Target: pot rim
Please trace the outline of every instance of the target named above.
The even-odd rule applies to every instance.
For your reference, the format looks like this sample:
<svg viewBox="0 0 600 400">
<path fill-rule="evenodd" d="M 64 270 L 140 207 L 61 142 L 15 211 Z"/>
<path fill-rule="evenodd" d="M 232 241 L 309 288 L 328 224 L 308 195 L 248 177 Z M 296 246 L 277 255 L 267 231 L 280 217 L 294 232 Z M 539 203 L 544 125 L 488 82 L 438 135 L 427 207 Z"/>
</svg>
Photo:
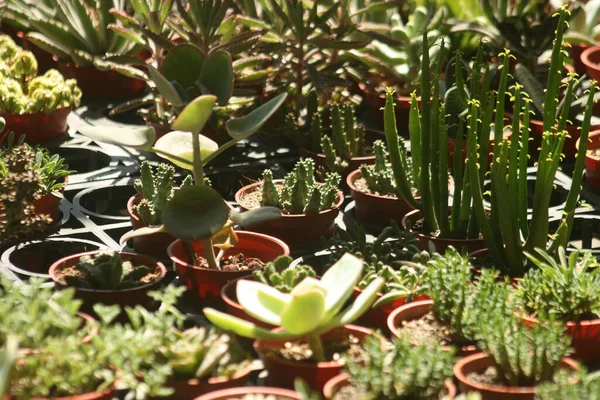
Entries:
<svg viewBox="0 0 600 400">
<path fill-rule="evenodd" d="M 59 281 L 56 276 L 57 271 L 61 268 L 66 261 L 84 256 L 96 254 L 100 252 L 106 251 L 106 249 L 100 249 L 91 251 L 78 253 L 59 259 L 50 266 L 48 274 L 54 283 L 63 287 L 72 287 L 78 291 L 93 293 L 125 293 L 139 291 L 153 286 L 162 281 L 166 277 L 167 270 L 163 263 L 145 255 L 129 252 L 117 251 L 118 255 L 134 259 L 140 260 L 141 263 L 155 265 L 161 272 L 160 277 L 153 281 L 142 285 L 131 288 L 119 290 L 105 290 L 74 287 Z"/>
<path fill-rule="evenodd" d="M 232 287 L 237 288 L 237 282 L 244 279 L 249 280 L 254 280 L 252 274 L 250 274 L 245 276 L 238 278 L 228 282 L 222 287 L 221 292 L 221 297 L 226 304 L 232 307 L 241 311 L 244 310 L 240 303 L 235 301 L 228 294 L 228 292 Z"/>
<path fill-rule="evenodd" d="M 253 365 L 251 360 L 246 360 L 248 361 L 247 365 L 234 374 L 231 378 L 221 376 L 217 377 L 210 377 L 206 380 L 201 379 L 197 378 L 167 380 L 166 384 L 180 383 L 192 386 L 198 385 L 203 383 L 214 384 L 218 384 L 230 381 L 230 380 L 242 378 L 251 374 L 254 369 Z"/>
<path fill-rule="evenodd" d="M 597 64 L 598 63 L 592 63 L 590 59 L 590 55 L 593 53 L 600 52 L 600 46 L 590 46 L 582 52 L 580 58 L 583 64 L 587 67 L 591 69 L 595 69 L 598 70 L 600 69 Z"/>
<path fill-rule="evenodd" d="M 564 323 L 566 327 L 570 328 L 585 327 L 590 327 L 600 325 L 600 317 L 595 319 L 589 319 L 577 321 L 578 322 L 572 321 L 558 321 Z M 518 316 L 528 323 L 538 324 L 539 320 L 535 317 L 531 315 L 527 314 L 518 314 Z"/>
<path fill-rule="evenodd" d="M 395 196 L 389 196 L 377 195 L 361 191 L 357 188 L 354 182 L 362 178 L 362 175 L 359 168 L 349 173 L 346 179 L 346 182 L 352 193 L 356 192 L 366 196 L 384 200 L 389 200 L 393 201 L 398 200 L 405 200 Z"/>
<path fill-rule="evenodd" d="M 74 106 L 70 105 L 69 106 L 61 107 L 49 113 L 47 113 L 40 111 L 32 113 L 15 114 L 13 113 L 4 112 L 0 112 L 0 117 L 4 117 L 5 118 L 11 116 L 9 117 L 16 118 L 24 118 L 43 115 L 48 116 L 58 114 L 62 112 L 66 112 L 68 110 L 69 114 L 72 110 Z"/>
<path fill-rule="evenodd" d="M 591 130 L 589 133 L 588 141 L 589 141 L 593 138 L 597 138 L 598 139 L 597 143 L 588 143 L 588 151 L 592 149 L 599 148 L 600 146 L 600 129 L 595 129 L 597 130 Z M 592 160 L 596 162 L 600 162 L 600 157 L 595 157 L 591 155 L 586 152 L 586 159 L 588 159 Z M 575 145 L 577 150 L 579 150 L 580 140 L 580 138 L 578 138 Z"/>
<path fill-rule="evenodd" d="M 198 397 L 193 400 L 219 400 L 225 398 L 228 396 L 236 396 L 248 394 L 255 394 L 272 395 L 286 397 L 290 399 L 300 399 L 300 396 L 295 391 L 287 389 L 264 386 L 243 386 L 245 387 L 229 388 L 223 389 L 211 392 Z"/>
</svg>

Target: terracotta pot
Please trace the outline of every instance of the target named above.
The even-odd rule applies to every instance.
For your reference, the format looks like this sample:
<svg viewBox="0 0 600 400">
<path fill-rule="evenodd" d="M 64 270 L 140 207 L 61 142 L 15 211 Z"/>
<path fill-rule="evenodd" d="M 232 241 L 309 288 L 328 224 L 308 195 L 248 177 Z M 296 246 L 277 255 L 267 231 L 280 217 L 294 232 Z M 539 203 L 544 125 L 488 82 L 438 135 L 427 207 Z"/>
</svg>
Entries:
<svg viewBox="0 0 600 400">
<path fill-rule="evenodd" d="M 303 398 L 297 392 L 290 390 L 278 388 L 264 387 L 240 387 L 236 388 L 219 390 L 211 393 L 209 393 L 195 399 L 196 400 L 228 400 L 234 398 L 241 398 L 246 395 L 251 394 L 270 396 L 274 396 L 279 400 L 300 400 Z"/>
<path fill-rule="evenodd" d="M 573 158 L 577 155 L 577 150 L 576 144 L 580 137 L 581 127 L 573 125 L 567 124 L 566 129 L 568 133 L 568 137 L 566 137 L 563 148 L 564 157 Z M 543 130 L 543 121 L 535 120 L 530 120 L 531 136 L 533 139 L 529 146 L 537 151 L 537 149 L 541 146 L 541 142 Z M 600 128 L 600 126 L 591 126 L 590 130 L 594 130 Z"/>
<path fill-rule="evenodd" d="M 52 400 L 113 400 L 115 396 L 115 392 L 114 388 L 108 388 L 103 391 L 89 392 L 90 393 L 60 397 L 53 397 Z M 48 398 L 44 398 L 34 397 L 29 400 L 48 400 Z M 17 400 L 17 398 L 13 396 L 9 396 L 8 399 L 13 400 Z"/>
<path fill-rule="evenodd" d="M 482 373 L 489 367 L 493 365 L 491 358 L 487 354 L 479 352 L 466 357 L 460 360 L 455 364 L 453 369 L 455 378 L 459 381 L 459 390 L 464 393 L 472 391 L 478 391 L 481 395 L 483 400 L 534 400 L 536 392 L 536 387 L 513 387 L 488 384 L 474 381 L 468 378 L 468 374 L 476 372 Z M 564 357 L 561 363 L 563 368 L 569 369 L 575 371 L 579 369 L 578 364 L 572 359 Z"/>
<path fill-rule="evenodd" d="M 571 43 L 570 52 L 572 57 L 574 69 L 580 76 L 586 73 L 586 66 L 583 62 L 581 58 L 583 52 L 591 47 L 584 43 Z"/>
<path fill-rule="evenodd" d="M 160 277 L 156 280 L 147 284 L 133 288 L 121 290 L 99 290 L 83 288 L 75 288 L 75 298 L 83 300 L 82 310 L 94 315 L 93 306 L 96 303 L 101 303 L 107 305 L 118 305 L 122 308 L 126 306 L 133 307 L 137 305 L 141 305 L 148 309 L 152 309 L 154 305 L 154 300 L 146 293 L 159 289 L 166 274 L 166 268 L 162 263 L 158 262 L 147 256 L 132 253 L 118 252 L 124 261 L 130 261 L 135 265 L 140 265 L 153 266 L 161 272 Z M 56 287 L 61 289 L 70 287 L 58 279 L 57 274 L 60 270 L 76 265 L 81 256 L 96 255 L 99 251 L 91 251 L 89 252 L 79 253 L 61 259 L 52 264 L 49 270 L 49 274 L 51 278 L 55 283 Z"/>
<path fill-rule="evenodd" d="M 323 389 L 323 393 L 326 399 L 332 399 L 336 392 L 340 389 L 348 385 L 349 385 L 348 376 L 347 374 L 341 374 L 334 377 L 328 381 L 325 385 Z M 456 397 L 457 391 L 456 387 L 452 381 L 449 379 L 444 382 L 445 392 L 439 399 L 453 399 Z"/>
<path fill-rule="evenodd" d="M 70 62 L 58 60 L 57 65 L 58 69 L 66 79 L 76 79 L 79 87 L 81 88 L 84 98 L 93 98 L 116 99 L 133 95 L 139 93 L 144 90 L 146 86 L 144 81 L 127 77 L 114 70 L 101 71 L 92 66 L 77 66 Z"/>
<path fill-rule="evenodd" d="M 420 301 L 417 301 L 406 304 L 394 310 L 389 316 L 387 321 L 387 325 L 392 335 L 398 338 L 402 338 L 401 330 L 397 327 L 401 325 L 401 321 L 409 321 L 417 319 L 425 315 L 430 311 L 433 304 L 433 300 L 424 300 Z M 478 352 L 478 348 L 474 345 L 469 345 L 457 347 L 456 357 L 463 357 Z M 441 347 L 448 352 L 453 347 L 445 345 Z M 410 341 L 411 344 L 417 345 L 418 343 Z"/>
<path fill-rule="evenodd" d="M 67 122 L 67 118 L 71 111 L 71 107 L 63 107 L 49 114 L 41 112 L 20 115 L 4 113 L 0 113 L 0 117 L 4 118 L 6 122 L 6 127 L 4 132 L 14 131 L 17 138 L 20 134 L 25 134 L 25 142 L 32 145 L 59 138 L 64 136 L 67 132 L 68 127 Z M 4 139 L 2 143 L 7 142 Z"/>
<path fill-rule="evenodd" d="M 174 389 L 174 393 L 167 397 L 157 397 L 153 399 L 189 400 L 205 394 L 229 388 L 244 386 L 248 380 L 252 370 L 251 364 L 240 371 L 230 379 L 223 377 L 212 377 L 207 380 L 192 379 L 186 380 L 172 380 L 167 382 L 164 386 Z"/>
<path fill-rule="evenodd" d="M 571 346 L 574 350 L 572 357 L 578 360 L 587 361 L 595 361 L 600 359 L 600 319 L 595 319 L 591 320 L 585 320 L 577 322 L 578 323 L 572 321 L 566 322 L 566 332 L 572 339 Z M 538 320 L 534 317 L 521 315 L 520 317 L 524 320 L 526 324 L 531 326 L 538 324 Z"/>
<path fill-rule="evenodd" d="M 153 234 L 135 237 L 133 239 L 133 248 L 136 252 L 159 260 L 168 259 L 167 249 L 170 244 L 177 239 L 171 234 L 167 232 L 160 232 Z M 149 226 L 143 222 L 140 217 L 135 214 L 133 208 L 143 198 L 143 194 L 137 194 L 129 199 L 127 203 L 127 208 L 133 230 L 135 230 Z"/>
<path fill-rule="evenodd" d="M 278 238 L 282 240 L 287 244 L 291 246 L 296 246 L 309 245 L 319 241 L 323 237 L 331 236 L 335 230 L 335 220 L 344 201 L 344 197 L 342 192 L 338 190 L 338 198 L 334 207 L 318 213 L 312 214 L 287 215 L 283 214 L 281 218 L 260 223 L 252 226 L 251 230 Z M 242 211 L 247 211 L 251 208 L 244 200 L 245 195 L 260 189 L 262 182 L 258 182 L 253 184 L 242 187 L 235 195 L 235 199 Z M 282 181 L 276 180 L 275 183 Z"/>
<path fill-rule="evenodd" d="M 60 211 L 59 207 L 61 199 L 51 193 L 48 193 L 43 195 L 35 201 L 33 205 L 35 209 L 36 214 L 41 215 L 45 214 L 50 216 L 52 222 L 56 222 L 58 220 Z M 63 195 L 68 182 L 68 177 L 64 177 L 64 183 L 59 192 Z"/>
<path fill-rule="evenodd" d="M 600 157 L 595 157 L 586 152 L 585 163 L 585 168 L 586 172 L 585 177 L 585 183 L 593 186 L 600 189 Z M 588 150 L 594 149 L 600 147 L 600 130 L 590 132 L 589 139 Z M 578 139 L 576 146 L 579 149 L 579 141 Z"/>
<path fill-rule="evenodd" d="M 265 368 L 268 372 L 267 383 L 274 386 L 288 388 L 293 388 L 294 379 L 298 377 L 303 379 L 314 390 L 321 391 L 328 380 L 339 374 L 341 371 L 342 365 L 336 361 L 330 361 L 314 363 L 287 361 L 270 353 L 283 347 L 287 340 L 255 340 L 254 347 L 262 360 Z M 362 341 L 373 332 L 369 329 L 353 325 L 346 325 L 328 332 L 321 337 L 324 342 L 331 341 L 333 342 L 347 339 L 350 334 Z"/>
<path fill-rule="evenodd" d="M 364 82 L 359 82 L 359 86 L 362 91 L 362 96 L 367 104 L 368 106 L 370 119 L 379 126 L 383 127 L 384 115 L 383 108 L 385 107 L 386 97 L 386 93 L 379 93 L 375 91 Z M 403 136 L 408 136 L 408 127 L 411 104 L 412 100 L 411 96 L 394 95 L 395 97 L 395 112 L 397 129 L 399 134 Z M 420 106 L 420 97 L 418 100 Z"/>
<path fill-rule="evenodd" d="M 581 62 L 585 67 L 585 71 L 589 77 L 589 78 L 597 81 L 600 80 L 600 46 L 594 46 L 586 49 L 582 52 L 580 58 Z"/>
<path fill-rule="evenodd" d="M 417 232 L 418 242 L 418 246 L 420 250 L 428 251 L 428 245 L 430 241 L 435 245 L 436 252 L 443 255 L 446 249 L 451 246 L 460 251 L 464 247 L 466 247 L 468 253 L 470 253 L 485 247 L 485 243 L 483 238 L 475 239 L 448 239 L 429 236 L 419 232 Z M 421 217 L 421 210 L 414 210 L 405 215 L 405 216 L 402 220 L 402 227 L 412 231 L 412 227 Z"/>
<path fill-rule="evenodd" d="M 357 219 L 364 223 L 384 227 L 389 226 L 391 220 L 400 223 L 406 214 L 414 209 L 403 198 L 375 195 L 359 191 L 354 183 L 362 177 L 360 170 L 356 170 L 348 175 L 346 182 L 350 189 L 351 196 L 355 203 L 355 207 L 354 212 Z"/>
<path fill-rule="evenodd" d="M 34 54 L 38 64 L 38 75 L 41 75 L 47 71 L 51 69 L 56 68 L 56 62 L 53 58 L 52 54 L 42 49 L 31 42 L 26 36 L 26 32 L 19 31 L 15 35 L 19 38 L 18 42 L 20 46 Z"/>
<path fill-rule="evenodd" d="M 248 275 L 249 271 L 245 270 L 239 271 L 224 271 L 198 267 L 188 264 L 188 257 L 181 240 L 177 240 L 168 247 L 167 251 L 183 285 L 196 295 L 208 302 L 220 302 L 220 294 L 223 286 L 230 281 Z M 284 242 L 276 238 L 253 232 L 242 231 L 237 232 L 238 242 L 236 246 L 228 250 L 224 255 L 235 255 L 241 253 L 248 257 L 257 258 L 266 263 L 282 255 L 289 255 L 289 248 Z M 204 251 L 202 241 L 194 241 L 190 243 L 197 255 L 204 256 Z"/>
<path fill-rule="evenodd" d="M 253 275 L 249 275 L 233 280 L 224 285 L 221 291 L 221 298 L 226 305 L 227 313 L 267 329 L 273 329 L 274 327 L 247 314 L 237 300 L 236 294 L 237 284 L 240 280 L 254 280 Z"/>
</svg>

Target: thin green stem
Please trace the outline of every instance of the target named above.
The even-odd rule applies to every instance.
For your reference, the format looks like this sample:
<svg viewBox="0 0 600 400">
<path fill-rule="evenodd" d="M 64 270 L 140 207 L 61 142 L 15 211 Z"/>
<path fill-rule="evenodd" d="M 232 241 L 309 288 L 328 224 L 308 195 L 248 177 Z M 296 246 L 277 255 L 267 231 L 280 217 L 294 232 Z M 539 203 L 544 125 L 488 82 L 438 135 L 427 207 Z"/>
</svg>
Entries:
<svg viewBox="0 0 600 400">
<path fill-rule="evenodd" d="M 306 340 L 307 338 L 307 343 L 313 354 L 313 359 L 318 362 L 325 361 L 325 354 L 323 346 L 321 339 L 319 335 L 307 335 Z"/>
</svg>

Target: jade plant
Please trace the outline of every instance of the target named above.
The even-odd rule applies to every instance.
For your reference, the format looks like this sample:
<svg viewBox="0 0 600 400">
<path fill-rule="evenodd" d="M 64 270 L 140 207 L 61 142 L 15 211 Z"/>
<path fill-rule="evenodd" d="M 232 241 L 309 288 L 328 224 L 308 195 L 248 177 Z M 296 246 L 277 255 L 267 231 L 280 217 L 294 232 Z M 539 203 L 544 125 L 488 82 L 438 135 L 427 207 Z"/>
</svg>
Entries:
<svg viewBox="0 0 600 400">
<path fill-rule="evenodd" d="M 259 320 L 283 329 L 276 331 L 265 329 L 244 320 L 210 308 L 204 308 L 204 315 L 216 326 L 248 338 L 274 340 L 293 340 L 305 337 L 314 361 L 325 361 L 325 354 L 321 336 L 331 330 L 351 323 L 368 310 L 374 301 L 384 282 L 381 278 L 374 280 L 347 308 L 343 309 L 345 303 L 351 297 L 354 287 L 360 279 L 364 262 L 348 253 L 322 275 L 320 280 L 310 277 L 305 278 L 289 293 L 283 293 L 269 286 L 259 282 L 242 280 L 237 283 L 237 299 L 246 313 Z"/>
<path fill-rule="evenodd" d="M 515 300 L 527 314 L 535 316 L 541 315 L 552 316 L 562 322 L 587 320 L 600 318 L 600 305 L 597 300 L 600 293 L 600 268 L 596 259 L 589 252 L 581 251 L 575 251 L 566 257 L 564 248 L 560 247 L 557 254 L 558 260 L 552 257 L 545 250 L 537 249 L 540 258 L 527 254 L 528 258 L 534 265 L 519 283 L 515 296 Z"/>
<path fill-rule="evenodd" d="M 293 289 L 296 286 L 307 277 L 315 277 L 316 274 L 313 268 L 307 265 L 298 265 L 292 268 L 289 267 L 293 260 L 290 256 L 280 256 L 273 261 L 266 264 L 263 270 L 257 270 L 252 272 L 255 279 L 260 282 L 273 287 L 283 293 L 290 293 Z"/>
<path fill-rule="evenodd" d="M 106 251 L 91 255 L 82 256 L 74 266 L 74 270 L 70 273 L 64 275 L 65 282 L 70 286 L 81 288 L 101 290 L 120 290 L 132 288 L 143 284 L 141 280 L 153 272 L 150 267 L 142 265 L 135 265 L 129 261 L 125 261 L 121 258 L 120 254 L 114 251 Z"/>
<path fill-rule="evenodd" d="M 134 181 L 134 188 L 136 192 L 144 196 L 134 207 L 134 211 L 146 225 L 154 225 L 158 222 L 162 221 L 162 213 L 164 209 L 173 195 L 173 190 L 175 170 L 172 166 L 164 163 L 159 164 L 154 172 L 149 162 L 143 161 L 140 170 L 141 177 Z M 193 184 L 191 175 L 187 175 L 181 183 L 181 188 L 189 186 Z"/>
<path fill-rule="evenodd" d="M 17 114 L 23 114 L 39 112 L 50 113 L 58 109 L 71 106 L 76 107 L 80 105 L 81 91 L 77 86 L 77 82 L 73 79 L 65 79 L 57 70 L 51 69 L 41 76 L 37 76 L 37 61 L 32 53 L 17 46 L 9 36 L 0 35 L 0 76 L 2 80 L 2 86 L 0 86 L 0 111 L 4 113 Z"/>
<path fill-rule="evenodd" d="M 580 146 L 576 156 L 573 178 L 563 210 L 561 221 L 556 231 L 550 233 L 549 222 L 549 204 L 553 187 L 553 180 L 559 165 L 567 132 L 565 128 L 568 118 L 568 106 L 573 100 L 573 88 L 577 79 L 571 74 L 567 79 L 563 110 L 558 119 L 556 111 L 559 103 L 558 93 L 561 86 L 562 72 L 565 61 L 563 38 L 568 11 L 563 8 L 560 12 L 560 17 L 553 48 L 543 108 L 543 134 L 538 161 L 531 219 L 527 214 L 527 171 L 530 100 L 521 100 L 519 84 L 515 86 L 514 109 L 521 118 L 513 118 L 511 139 L 495 136 L 493 155 L 494 159 L 490 171 L 491 183 L 490 204 L 489 209 L 484 208 L 482 186 L 480 177 L 485 171 L 485 166 L 477 162 L 478 149 L 481 145 L 475 135 L 467 133 L 467 167 L 471 180 L 472 205 L 490 256 L 497 268 L 512 276 L 522 276 L 530 266 L 524 252 L 532 254 L 535 248 L 545 249 L 551 256 L 555 256 L 559 246 L 566 247 L 573 226 L 574 212 L 581 187 L 585 155 L 587 148 L 596 85 L 593 81 L 588 96 L 580 137 Z M 482 121 L 478 101 L 472 99 L 469 103 L 469 124 L 485 131 L 489 130 L 489 125 Z M 502 132 L 504 128 L 503 107 L 496 107 L 495 133 Z M 502 87 L 506 82 L 507 75 L 503 74 L 497 98 L 500 104 L 504 105 Z M 503 69 L 508 69 L 510 54 L 507 50 L 503 55 Z"/>
<path fill-rule="evenodd" d="M 346 356 L 345 369 L 348 374 L 352 390 L 362 394 L 353 398 L 383 398 L 393 400 L 408 399 L 439 399 L 444 393 L 446 380 L 452 378 L 452 367 L 454 363 L 454 356 L 453 351 L 447 351 L 438 345 L 431 346 L 427 345 L 414 346 L 404 341 L 397 339 L 393 341 L 391 348 L 383 348 L 380 341 L 377 337 L 371 336 L 366 338 L 365 342 L 362 346 L 366 354 L 350 354 Z"/>
<path fill-rule="evenodd" d="M 325 178 L 324 183 L 317 183 L 314 176 L 315 172 L 315 165 L 313 159 L 307 158 L 299 161 L 295 166 L 294 170 L 287 175 L 282 183 L 274 183 L 271 170 L 264 170 L 263 175 L 261 205 L 280 208 L 286 214 L 314 214 L 334 207 L 338 199 L 340 175 L 334 172 L 328 173 Z"/>
</svg>

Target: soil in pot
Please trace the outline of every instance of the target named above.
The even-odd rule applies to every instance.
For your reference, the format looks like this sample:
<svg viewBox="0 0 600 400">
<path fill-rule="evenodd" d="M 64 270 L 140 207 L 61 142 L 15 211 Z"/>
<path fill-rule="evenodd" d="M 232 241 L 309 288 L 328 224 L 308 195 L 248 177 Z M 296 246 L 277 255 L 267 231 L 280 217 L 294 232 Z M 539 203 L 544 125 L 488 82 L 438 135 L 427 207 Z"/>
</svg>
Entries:
<svg viewBox="0 0 600 400">
<path fill-rule="evenodd" d="M 221 259 L 220 267 L 224 271 L 246 271 L 259 270 L 263 268 L 265 264 L 260 259 L 253 257 L 246 257 L 241 253 L 235 255 L 226 256 Z M 195 266 L 205 268 L 209 268 L 209 264 L 205 258 L 197 255 Z"/>
</svg>

